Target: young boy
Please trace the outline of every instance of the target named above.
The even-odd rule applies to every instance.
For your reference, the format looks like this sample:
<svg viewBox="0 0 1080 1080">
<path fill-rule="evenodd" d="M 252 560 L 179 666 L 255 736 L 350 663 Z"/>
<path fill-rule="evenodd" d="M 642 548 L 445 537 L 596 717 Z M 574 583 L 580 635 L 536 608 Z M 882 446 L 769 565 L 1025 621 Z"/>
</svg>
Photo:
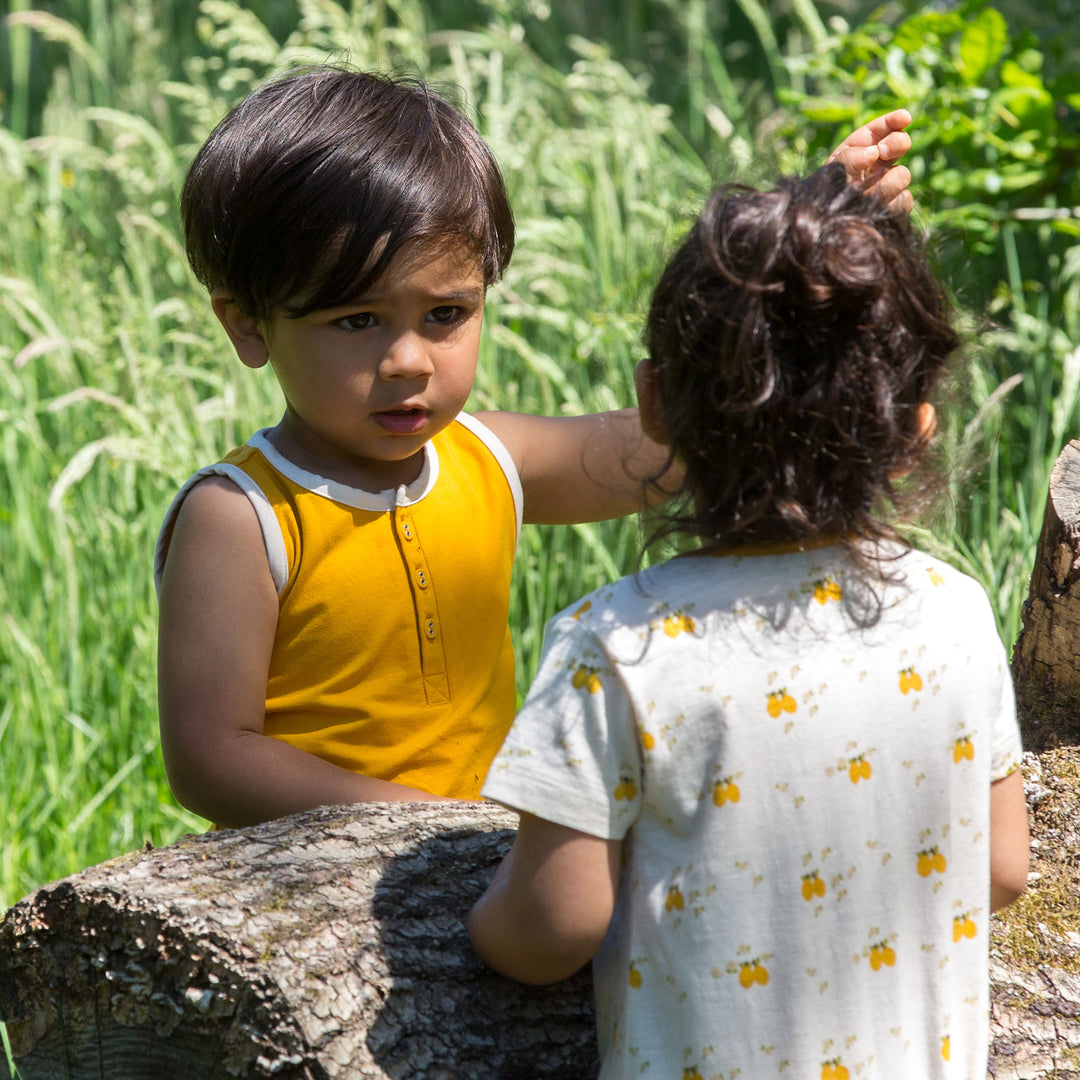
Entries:
<svg viewBox="0 0 1080 1080">
<path fill-rule="evenodd" d="M 187 481 L 166 516 L 154 561 L 160 596 L 159 697 L 163 753 L 170 784 L 184 806 L 223 825 L 241 826 L 328 803 L 475 797 L 516 710 L 513 656 L 507 621 L 512 560 L 521 522 L 564 523 L 603 520 L 641 508 L 645 478 L 660 469 L 667 453 L 642 436 L 635 409 L 571 419 L 461 413 L 473 385 L 486 289 L 503 273 L 513 250 L 513 219 L 499 170 L 488 146 L 462 115 L 418 83 L 323 66 L 286 76 L 257 89 L 217 126 L 190 167 L 181 206 L 189 259 L 242 363 L 255 369 L 269 362 L 287 400 L 283 419 Z M 850 178 L 888 201 L 910 203 L 908 170 L 891 164 L 911 146 L 900 110 L 858 129 L 836 151 Z"/>
</svg>

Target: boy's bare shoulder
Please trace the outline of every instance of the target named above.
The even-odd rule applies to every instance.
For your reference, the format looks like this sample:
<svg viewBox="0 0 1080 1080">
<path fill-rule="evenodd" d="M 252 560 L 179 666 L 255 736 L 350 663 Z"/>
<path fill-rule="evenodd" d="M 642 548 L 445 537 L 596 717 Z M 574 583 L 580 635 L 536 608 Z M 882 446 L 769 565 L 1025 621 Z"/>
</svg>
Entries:
<svg viewBox="0 0 1080 1080">
<path fill-rule="evenodd" d="M 248 498 L 238 485 L 226 476 L 218 475 L 208 475 L 195 482 L 185 495 L 177 513 L 174 537 L 184 525 L 202 524 L 208 527 L 216 525 L 240 525 L 246 522 L 258 528 L 257 516 Z"/>
<path fill-rule="evenodd" d="M 256 511 L 245 493 L 229 478 L 219 475 L 210 475 L 198 480 L 186 493 L 176 513 L 168 543 L 167 566 L 182 561 L 189 569 L 192 561 L 198 561 L 212 554 L 211 565 L 222 566 L 226 560 L 247 559 L 262 553 L 265 564 L 263 535 Z"/>
</svg>

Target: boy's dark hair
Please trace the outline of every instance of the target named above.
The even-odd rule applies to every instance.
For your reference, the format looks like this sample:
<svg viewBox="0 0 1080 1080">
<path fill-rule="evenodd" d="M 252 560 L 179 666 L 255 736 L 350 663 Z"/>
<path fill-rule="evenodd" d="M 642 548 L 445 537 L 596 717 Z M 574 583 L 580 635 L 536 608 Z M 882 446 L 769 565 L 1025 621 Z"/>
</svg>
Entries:
<svg viewBox="0 0 1080 1080">
<path fill-rule="evenodd" d="M 181 197 L 181 216 L 189 261 L 198 279 L 210 290 L 223 289 L 245 313 L 262 320 L 278 305 L 295 317 L 323 308 L 342 305 L 368 290 L 403 247 L 417 240 L 469 245 L 481 262 L 486 285 L 497 280 L 510 260 L 514 242 L 514 221 L 500 170 L 489 147 L 468 119 L 416 79 L 387 77 L 327 65 L 299 70 L 264 84 L 228 113 L 210 135 L 190 166 Z"/>
<path fill-rule="evenodd" d="M 929 397 L 959 339 L 950 326 L 948 305 L 907 219 L 847 184 L 843 167 L 835 163 L 803 179 L 789 178 L 767 193 L 733 185 L 714 190 L 693 229 L 668 264 L 654 292 L 644 334 L 655 367 L 672 454 L 685 465 L 685 506 L 669 516 L 667 530 L 726 544 L 787 542 L 835 536 L 852 547 L 861 539 L 895 538 L 892 529 L 874 516 L 884 504 L 898 505 L 896 479 L 916 462 L 926 445 L 917 428 L 916 408 Z"/>
</svg>

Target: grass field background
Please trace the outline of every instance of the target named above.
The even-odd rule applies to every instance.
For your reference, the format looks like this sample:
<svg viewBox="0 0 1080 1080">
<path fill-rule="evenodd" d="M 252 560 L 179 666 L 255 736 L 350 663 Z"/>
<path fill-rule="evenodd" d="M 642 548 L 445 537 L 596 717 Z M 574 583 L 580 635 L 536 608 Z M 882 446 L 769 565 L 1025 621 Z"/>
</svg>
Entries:
<svg viewBox="0 0 1080 1080">
<path fill-rule="evenodd" d="M 182 259 L 175 207 L 187 162 L 210 128 L 245 91 L 286 66 L 329 58 L 371 68 L 415 71 L 451 91 L 490 141 L 506 174 L 520 230 L 512 268 L 491 296 L 473 406 L 573 414 L 630 404 L 644 305 L 662 258 L 716 180 L 758 180 L 816 163 L 851 126 L 898 104 L 915 112 L 913 160 L 920 221 L 938 237 L 943 271 L 977 340 L 965 357 L 943 437 L 953 476 L 946 507 L 918 535 L 988 587 L 1007 644 L 1016 634 L 1051 464 L 1064 441 L 1077 431 L 1080 387 L 1080 187 L 1076 179 L 1076 45 L 1065 29 L 1068 5 L 964 4 L 929 18 L 914 4 L 659 0 L 602 5 L 536 0 L 230 3 L 85 0 L 37 5 L 9 0 L 0 32 L 0 840 L 0 911 L 37 886 L 133 848 L 206 827 L 172 800 L 157 750 L 152 549 L 160 518 L 177 487 L 192 471 L 277 418 L 282 404 L 270 375 L 241 368 Z M 634 566 L 641 536 L 634 520 L 587 527 L 527 530 L 520 547 L 512 616 L 523 688 L 535 668 L 544 620 L 583 591 Z"/>
</svg>

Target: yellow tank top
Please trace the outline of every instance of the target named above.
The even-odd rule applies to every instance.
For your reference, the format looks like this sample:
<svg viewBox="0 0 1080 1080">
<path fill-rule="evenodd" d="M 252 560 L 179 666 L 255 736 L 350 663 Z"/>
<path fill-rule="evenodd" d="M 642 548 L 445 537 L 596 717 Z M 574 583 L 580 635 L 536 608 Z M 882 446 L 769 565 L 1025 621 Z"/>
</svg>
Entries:
<svg viewBox="0 0 1080 1080">
<path fill-rule="evenodd" d="M 279 618 L 267 685 L 265 732 L 352 771 L 447 796 L 478 799 L 481 784 L 513 718 L 516 704 L 513 651 L 508 625 L 509 587 L 521 515 L 520 484 L 511 458 L 492 432 L 465 414 L 427 444 L 424 468 L 415 483 L 394 491 L 370 493 L 307 473 L 282 457 L 261 433 L 188 481 L 167 516 L 157 557 L 162 567 L 172 520 L 186 491 L 204 475 L 227 475 L 243 489 L 258 513 L 279 598 Z"/>
</svg>

